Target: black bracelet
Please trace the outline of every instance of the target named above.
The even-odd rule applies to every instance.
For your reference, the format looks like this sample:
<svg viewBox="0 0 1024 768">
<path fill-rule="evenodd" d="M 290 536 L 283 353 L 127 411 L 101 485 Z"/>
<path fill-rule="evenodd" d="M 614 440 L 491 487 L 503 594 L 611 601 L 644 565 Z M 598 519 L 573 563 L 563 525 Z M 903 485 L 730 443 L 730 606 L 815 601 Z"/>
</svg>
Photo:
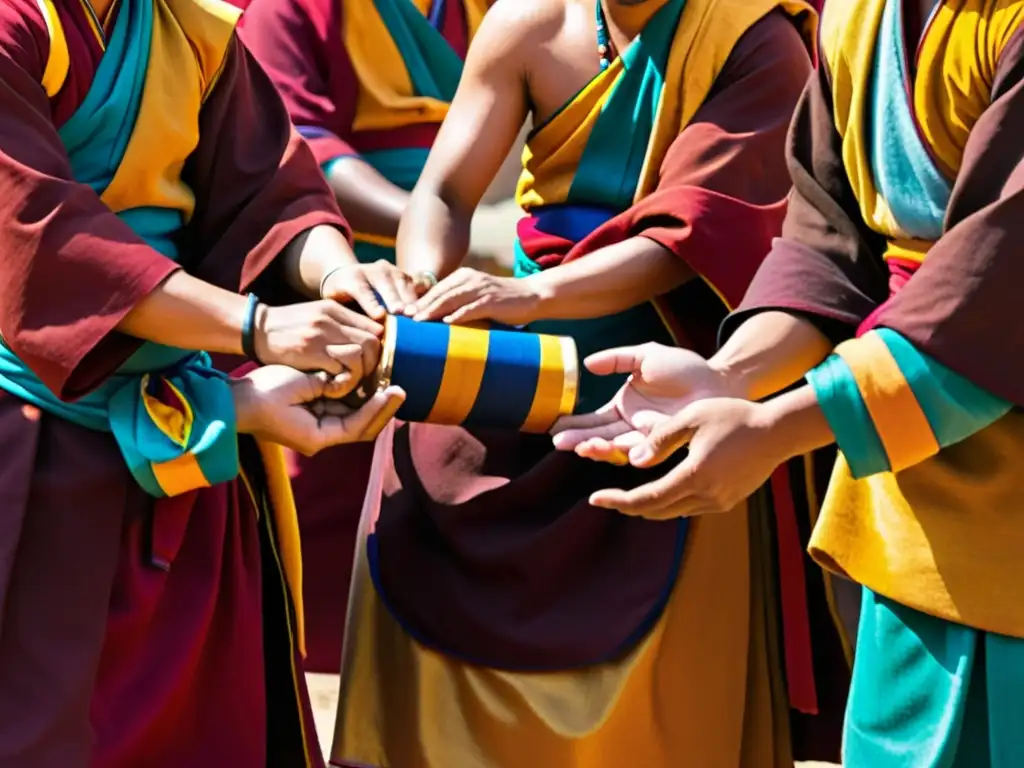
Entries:
<svg viewBox="0 0 1024 768">
<path fill-rule="evenodd" d="M 260 363 L 255 346 L 256 316 L 261 303 L 255 294 L 250 293 L 247 298 L 246 310 L 242 325 L 241 337 L 243 353 L 249 359 Z"/>
</svg>

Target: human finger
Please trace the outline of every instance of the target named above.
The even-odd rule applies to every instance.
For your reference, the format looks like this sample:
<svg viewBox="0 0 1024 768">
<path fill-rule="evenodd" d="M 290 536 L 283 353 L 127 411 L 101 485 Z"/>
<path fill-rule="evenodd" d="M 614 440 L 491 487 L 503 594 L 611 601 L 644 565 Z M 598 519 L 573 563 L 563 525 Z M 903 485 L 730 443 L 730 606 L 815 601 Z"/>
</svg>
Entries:
<svg viewBox="0 0 1024 768">
<path fill-rule="evenodd" d="M 470 303 L 479 298 L 478 287 L 471 283 L 465 282 L 458 285 L 450 287 L 442 294 L 437 294 L 426 309 L 416 313 L 415 319 L 421 321 L 434 321 L 444 318 L 463 306 Z"/>
<path fill-rule="evenodd" d="M 563 416 L 558 419 L 550 430 L 552 435 L 556 435 L 573 430 L 584 430 L 602 426 L 621 420 L 621 416 L 611 402 L 602 406 L 595 411 L 582 414 L 575 414 Z"/>
<path fill-rule="evenodd" d="M 330 383 L 347 373 L 356 382 L 362 381 L 369 373 L 366 367 L 367 356 L 364 350 L 364 345 L 358 343 L 327 345 L 326 350 L 327 354 L 337 363 L 341 366 L 340 370 L 324 382 L 325 393 L 329 385 L 336 392 L 337 384 Z"/>
<path fill-rule="evenodd" d="M 443 317 L 444 322 L 450 324 L 465 324 L 486 319 L 497 319 L 488 314 L 488 308 L 491 303 L 486 297 L 481 297 L 458 308 Z"/>
<path fill-rule="evenodd" d="M 384 326 L 377 320 L 343 306 L 333 301 L 328 301 L 326 305 L 326 311 L 331 318 L 350 332 L 358 331 L 378 338 L 383 334 Z"/>
<path fill-rule="evenodd" d="M 585 441 L 576 447 L 575 451 L 578 456 L 591 460 L 604 462 L 622 466 L 628 465 L 628 453 L 616 447 L 612 441 L 597 438 L 593 438 Z"/>
<path fill-rule="evenodd" d="M 589 428 L 581 428 L 565 430 L 554 436 L 553 440 L 555 448 L 559 450 L 576 450 L 579 445 L 587 440 L 600 439 L 610 441 L 626 432 L 632 431 L 632 427 L 616 415 L 615 420 Z"/>
<path fill-rule="evenodd" d="M 360 441 L 372 433 L 374 437 L 390 420 L 404 401 L 405 393 L 399 387 L 389 387 L 374 393 L 359 409 L 349 411 L 343 415 L 329 416 L 323 419 L 320 425 L 321 435 L 325 445 L 332 445 Z"/>
<path fill-rule="evenodd" d="M 664 420 L 656 423 L 651 427 L 644 441 L 630 449 L 630 462 L 635 466 L 645 468 L 660 464 L 689 442 L 696 433 L 698 425 L 690 408 L 684 409 Z"/>
<path fill-rule="evenodd" d="M 600 351 L 589 356 L 585 359 L 584 363 L 588 370 L 597 375 L 626 374 L 639 372 L 642 364 L 652 345 L 645 344 L 641 345 L 615 348 Z"/>
<path fill-rule="evenodd" d="M 345 301 L 350 299 L 356 302 L 366 315 L 374 320 L 382 320 L 387 314 L 385 305 L 368 280 L 364 270 L 354 270 L 345 285 L 343 293 L 330 293 L 325 297 Z"/>
<path fill-rule="evenodd" d="M 629 490 L 613 489 L 600 490 L 591 495 L 590 502 L 594 506 L 618 510 L 623 513 L 641 516 L 654 516 L 659 512 L 686 499 L 699 497 L 693 465 L 690 461 L 684 461 L 661 477 Z"/>
</svg>

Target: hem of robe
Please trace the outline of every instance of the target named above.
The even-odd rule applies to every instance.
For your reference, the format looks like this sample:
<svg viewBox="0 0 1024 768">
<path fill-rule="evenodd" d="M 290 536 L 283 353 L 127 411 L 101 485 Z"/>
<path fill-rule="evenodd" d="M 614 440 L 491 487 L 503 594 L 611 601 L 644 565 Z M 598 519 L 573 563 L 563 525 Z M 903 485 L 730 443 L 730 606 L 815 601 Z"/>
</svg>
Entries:
<svg viewBox="0 0 1024 768">
<path fill-rule="evenodd" d="M 528 760 L 531 768 L 620 768 L 624 765 L 671 768 L 685 752 L 696 765 L 709 768 L 791 768 L 788 711 L 779 660 L 773 658 L 769 592 L 772 581 L 765 579 L 764 536 L 751 530 L 751 517 L 744 508 L 722 515 L 693 520 L 685 563 L 663 617 L 646 638 L 621 660 L 570 672 L 516 673 L 471 666 L 425 648 L 404 633 L 378 597 L 370 577 L 365 544 L 368 522 L 379 503 L 379 473 L 374 472 L 361 523 L 343 658 L 340 697 L 331 765 L 353 768 L 518 768 Z M 378 461 L 390 447 L 387 439 L 378 441 Z"/>
</svg>

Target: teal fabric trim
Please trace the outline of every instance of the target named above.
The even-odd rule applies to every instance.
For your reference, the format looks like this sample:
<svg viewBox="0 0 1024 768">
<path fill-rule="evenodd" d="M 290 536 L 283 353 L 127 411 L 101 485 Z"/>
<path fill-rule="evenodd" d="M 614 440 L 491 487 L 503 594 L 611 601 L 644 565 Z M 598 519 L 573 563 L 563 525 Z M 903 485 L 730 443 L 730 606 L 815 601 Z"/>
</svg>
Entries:
<svg viewBox="0 0 1024 768">
<path fill-rule="evenodd" d="M 153 465 L 173 460 L 187 452 L 193 454 L 210 485 L 233 479 L 239 471 L 235 411 L 230 387 L 225 376 L 215 370 L 207 354 L 146 343 L 116 373 L 88 395 L 72 403 L 61 400 L 0 340 L 0 388 L 58 417 L 97 431 L 112 432 L 136 481 L 152 496 L 164 495 L 154 476 Z M 67 151 L 75 179 L 101 196 L 117 173 L 137 122 L 144 89 L 153 29 L 154 3 L 135 1 L 123 3 L 92 85 L 77 111 L 58 132 Z M 151 386 L 160 386 L 165 378 L 187 399 L 193 415 L 189 441 L 183 447 L 172 442 L 150 418 L 143 400 L 143 375 L 152 373 Z M 174 261 L 179 256 L 175 240 L 185 220 L 179 210 L 139 208 L 118 213 L 119 217 L 153 248 Z"/>
<path fill-rule="evenodd" d="M 1024 640 L 989 633 L 929 616 L 864 588 L 853 674 L 844 733 L 843 765 L 877 768 L 1013 768 L 1024 765 L 1024 711 L 1020 693 L 1024 688 Z"/>
<path fill-rule="evenodd" d="M 885 343 L 908 383 L 934 433 L 939 444 L 943 448 L 961 441 L 987 427 L 1007 414 L 1013 408 L 1010 402 L 992 394 L 923 353 L 896 331 L 886 328 L 873 330 Z"/>
<path fill-rule="evenodd" d="M 628 208 L 633 202 L 661 99 L 668 56 L 685 0 L 671 0 L 651 18 L 640 34 L 621 55 L 624 71 L 606 101 L 589 137 L 567 197 L 567 202 L 606 206 L 620 210 Z"/>
<path fill-rule="evenodd" d="M 397 263 L 397 256 L 394 248 L 374 243 L 356 241 L 354 247 L 354 252 L 359 262 L 366 264 L 375 262 L 381 260 L 385 260 L 393 264 Z"/>
<path fill-rule="evenodd" d="M 952 184 L 937 167 L 921 137 L 907 87 L 910 82 L 900 0 L 888 0 L 883 13 L 876 46 L 872 88 L 872 106 L 869 124 L 872 171 L 877 189 L 888 205 L 898 225 L 908 236 L 928 240 L 936 240 L 941 236 L 944 218 L 951 194 Z"/>
<path fill-rule="evenodd" d="M 806 375 L 806 380 L 811 386 L 834 435 L 838 446 L 846 459 L 853 477 L 860 478 L 891 470 L 889 460 L 860 392 L 853 374 L 847 363 L 838 355 L 833 354 Z"/>
<path fill-rule="evenodd" d="M 410 0 L 372 0 L 392 37 L 404 61 L 416 95 L 450 103 L 454 96 L 463 71 L 463 62 L 443 36 Z"/>
<path fill-rule="evenodd" d="M 411 191 L 420 178 L 430 152 L 427 148 L 411 147 L 372 151 L 363 153 L 361 157 L 391 183 L 398 187 L 407 191 Z"/>
</svg>

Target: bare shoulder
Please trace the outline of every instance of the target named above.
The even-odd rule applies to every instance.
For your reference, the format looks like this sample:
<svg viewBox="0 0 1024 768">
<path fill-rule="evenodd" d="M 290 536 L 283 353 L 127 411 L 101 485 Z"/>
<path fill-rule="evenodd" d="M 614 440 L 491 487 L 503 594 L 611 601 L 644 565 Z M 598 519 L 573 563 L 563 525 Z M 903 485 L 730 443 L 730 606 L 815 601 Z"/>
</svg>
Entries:
<svg viewBox="0 0 1024 768">
<path fill-rule="evenodd" d="M 520 65 L 528 62 L 533 54 L 557 39 L 564 25 L 568 7 L 578 5 L 580 0 L 496 0 L 487 13 L 471 45 L 470 55 L 476 58 L 484 57 L 492 61 L 515 62 Z"/>
</svg>

